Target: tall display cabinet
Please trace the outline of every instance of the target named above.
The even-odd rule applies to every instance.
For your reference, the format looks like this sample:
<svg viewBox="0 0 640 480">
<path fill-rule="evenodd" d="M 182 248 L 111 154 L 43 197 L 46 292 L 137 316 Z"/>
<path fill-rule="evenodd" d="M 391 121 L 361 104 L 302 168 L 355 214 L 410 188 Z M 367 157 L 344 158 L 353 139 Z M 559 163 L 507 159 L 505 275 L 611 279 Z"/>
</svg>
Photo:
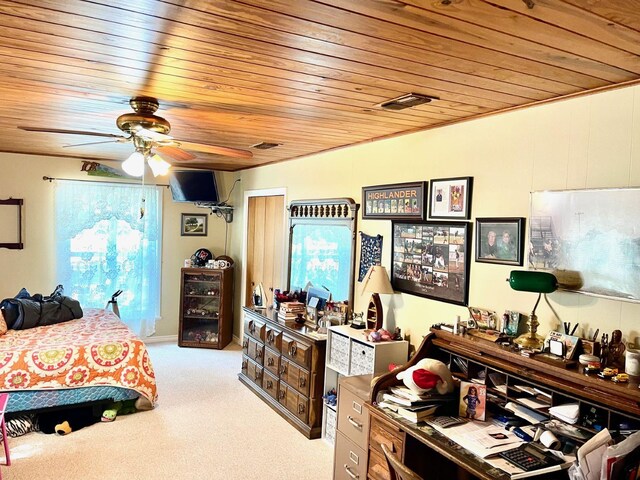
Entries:
<svg viewBox="0 0 640 480">
<path fill-rule="evenodd" d="M 222 269 L 194 268 L 181 268 L 180 307 L 178 345 L 182 347 L 193 347 L 217 349 L 221 349 L 228 345 L 232 339 L 233 319 L 233 267 Z"/>
</svg>

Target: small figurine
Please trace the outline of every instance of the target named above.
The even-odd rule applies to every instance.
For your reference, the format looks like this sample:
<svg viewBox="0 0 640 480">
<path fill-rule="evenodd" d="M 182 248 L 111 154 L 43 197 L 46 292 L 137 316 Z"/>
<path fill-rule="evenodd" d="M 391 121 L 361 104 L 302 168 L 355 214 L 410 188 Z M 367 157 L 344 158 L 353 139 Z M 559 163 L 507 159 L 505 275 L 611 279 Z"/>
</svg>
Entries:
<svg viewBox="0 0 640 480">
<path fill-rule="evenodd" d="M 624 365 L 624 353 L 626 348 L 622 340 L 622 332 L 616 329 L 612 332 L 611 336 L 611 340 L 608 345 L 607 360 L 607 366 L 613 367 L 617 368 L 622 369 Z"/>
</svg>

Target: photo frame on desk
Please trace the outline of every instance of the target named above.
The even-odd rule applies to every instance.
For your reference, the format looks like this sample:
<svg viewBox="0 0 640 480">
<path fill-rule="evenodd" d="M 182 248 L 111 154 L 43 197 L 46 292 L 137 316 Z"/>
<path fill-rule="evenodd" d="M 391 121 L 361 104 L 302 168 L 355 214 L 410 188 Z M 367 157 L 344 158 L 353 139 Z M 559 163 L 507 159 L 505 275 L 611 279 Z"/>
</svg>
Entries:
<svg viewBox="0 0 640 480">
<path fill-rule="evenodd" d="M 470 222 L 436 222 L 426 221 L 416 222 L 392 221 L 393 236 L 391 282 L 395 290 L 458 305 L 468 306 L 469 274 L 470 267 L 469 248 L 469 239 L 471 228 Z"/>
</svg>

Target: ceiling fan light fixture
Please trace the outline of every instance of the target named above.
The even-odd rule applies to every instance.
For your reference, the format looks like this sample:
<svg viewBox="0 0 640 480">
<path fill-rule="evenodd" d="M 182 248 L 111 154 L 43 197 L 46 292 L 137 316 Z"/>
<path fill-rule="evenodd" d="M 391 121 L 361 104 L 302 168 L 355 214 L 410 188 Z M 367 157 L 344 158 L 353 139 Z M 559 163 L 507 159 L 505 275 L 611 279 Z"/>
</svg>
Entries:
<svg viewBox="0 0 640 480">
<path fill-rule="evenodd" d="M 401 110 L 432 102 L 439 99 L 437 97 L 414 93 L 409 93 L 376 105 L 384 109 L 393 110 Z"/>
<path fill-rule="evenodd" d="M 159 176 L 166 175 L 171 167 L 171 165 L 160 157 L 158 154 L 154 154 L 148 158 L 147 162 L 154 176 L 155 177 Z"/>
<path fill-rule="evenodd" d="M 136 150 L 122 163 L 122 167 L 125 173 L 132 176 L 137 177 L 141 177 L 144 172 L 144 155 L 140 152 Z"/>
</svg>

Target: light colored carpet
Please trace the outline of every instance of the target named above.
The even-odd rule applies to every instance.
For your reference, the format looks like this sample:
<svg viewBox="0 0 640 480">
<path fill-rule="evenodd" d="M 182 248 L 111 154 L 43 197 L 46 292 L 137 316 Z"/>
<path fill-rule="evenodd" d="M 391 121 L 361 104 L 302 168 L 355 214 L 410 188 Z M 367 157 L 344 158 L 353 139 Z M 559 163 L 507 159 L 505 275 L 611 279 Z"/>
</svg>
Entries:
<svg viewBox="0 0 640 480">
<path fill-rule="evenodd" d="M 9 440 L 12 463 L 10 467 L 0 466 L 4 480 L 21 479 L 194 479 L 327 480 L 332 477 L 332 449 L 323 439 L 309 440 L 292 427 L 237 379 L 241 363 L 241 350 L 234 344 L 222 351 L 180 348 L 170 344 L 150 344 L 149 349 L 158 380 L 159 404 L 154 410 L 118 417 L 114 422 L 96 424 L 65 436 L 48 435 L 37 432 Z"/>
</svg>

